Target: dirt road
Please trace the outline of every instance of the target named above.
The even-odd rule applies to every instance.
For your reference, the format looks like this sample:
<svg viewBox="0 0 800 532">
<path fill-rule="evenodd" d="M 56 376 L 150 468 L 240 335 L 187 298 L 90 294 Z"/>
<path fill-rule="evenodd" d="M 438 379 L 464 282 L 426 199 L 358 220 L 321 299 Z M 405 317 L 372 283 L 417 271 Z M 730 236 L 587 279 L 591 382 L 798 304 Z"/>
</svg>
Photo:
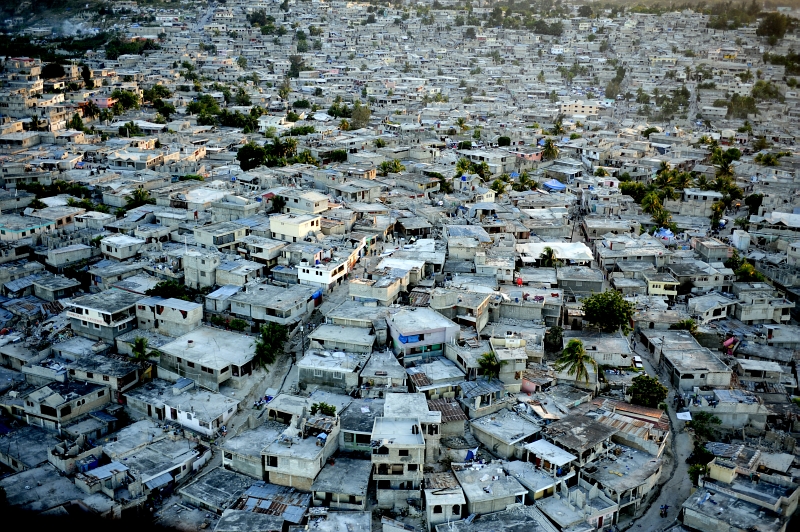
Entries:
<svg viewBox="0 0 800 532">
<path fill-rule="evenodd" d="M 651 501 L 640 517 L 626 523 L 621 523 L 618 528 L 622 531 L 629 530 L 638 531 L 659 532 L 673 524 L 677 517 L 681 505 L 690 495 L 692 484 L 688 474 L 688 466 L 685 461 L 692 451 L 692 441 L 690 435 L 682 430 L 684 422 L 677 419 L 674 410 L 670 407 L 668 411 L 670 419 L 672 434 L 671 444 L 665 452 L 665 460 L 669 460 L 662 472 L 663 483 L 657 490 L 658 496 Z M 652 358 L 646 350 L 637 345 L 637 354 L 641 356 L 648 374 L 659 376 L 659 380 L 671 389 L 666 402 L 671 405 L 671 400 L 675 393 L 665 377 L 657 372 L 652 363 Z M 663 504 L 669 506 L 667 518 L 660 517 L 660 508 Z"/>
</svg>

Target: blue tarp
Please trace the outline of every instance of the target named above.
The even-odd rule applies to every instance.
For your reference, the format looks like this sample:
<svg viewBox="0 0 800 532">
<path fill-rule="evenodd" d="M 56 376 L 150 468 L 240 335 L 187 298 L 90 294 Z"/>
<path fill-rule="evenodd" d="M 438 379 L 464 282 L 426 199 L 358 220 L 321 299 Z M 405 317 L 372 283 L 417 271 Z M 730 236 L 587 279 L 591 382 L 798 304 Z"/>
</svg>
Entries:
<svg viewBox="0 0 800 532">
<path fill-rule="evenodd" d="M 415 343 L 420 341 L 419 339 L 419 335 L 413 335 L 409 336 L 399 335 L 399 341 L 404 344 L 407 343 Z"/>
<path fill-rule="evenodd" d="M 567 186 L 555 179 L 552 180 L 548 181 L 543 184 L 546 187 L 552 190 L 565 190 Z"/>
<path fill-rule="evenodd" d="M 659 238 L 673 238 L 674 234 L 670 229 L 661 227 L 658 231 L 657 231 L 655 236 Z"/>
</svg>

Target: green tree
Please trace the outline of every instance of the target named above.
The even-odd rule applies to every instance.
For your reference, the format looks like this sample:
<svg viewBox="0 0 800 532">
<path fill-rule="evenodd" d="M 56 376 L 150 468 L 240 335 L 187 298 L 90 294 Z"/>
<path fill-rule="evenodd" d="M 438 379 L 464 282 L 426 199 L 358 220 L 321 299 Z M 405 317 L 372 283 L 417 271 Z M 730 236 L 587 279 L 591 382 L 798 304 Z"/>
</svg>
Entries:
<svg viewBox="0 0 800 532">
<path fill-rule="evenodd" d="M 563 329 L 557 326 L 553 326 L 548 329 L 544 336 L 544 347 L 547 352 L 556 352 L 563 349 Z"/>
<path fill-rule="evenodd" d="M 568 375 L 574 376 L 577 381 L 582 380 L 588 384 L 590 374 L 589 367 L 593 367 L 596 373 L 597 367 L 597 363 L 586 351 L 581 341 L 577 339 L 571 339 L 554 365 L 554 369 L 558 372 L 566 371 Z"/>
<path fill-rule="evenodd" d="M 67 123 L 67 129 L 74 129 L 80 131 L 84 131 L 84 125 L 82 119 L 78 113 L 74 113 L 71 119 Z"/>
<path fill-rule="evenodd" d="M 709 412 L 693 412 L 691 421 L 686 422 L 686 426 L 691 427 L 694 432 L 694 437 L 696 441 L 705 442 L 709 441 L 715 438 L 717 428 L 721 423 L 721 419 Z"/>
<path fill-rule="evenodd" d="M 266 149 L 251 141 L 246 144 L 239 149 L 236 157 L 239 162 L 240 166 L 243 171 L 247 171 L 262 165 L 266 164 Z"/>
<path fill-rule="evenodd" d="M 131 209 L 142 206 L 146 204 L 155 204 L 155 199 L 151 197 L 149 191 L 142 189 L 137 188 L 132 191 L 130 195 L 126 200 L 126 209 Z"/>
<path fill-rule="evenodd" d="M 621 329 L 626 336 L 631 330 L 630 323 L 633 317 L 634 306 L 623 298 L 622 294 L 616 291 L 607 291 L 600 293 L 594 294 L 583 301 L 584 320 L 593 326 L 606 333 L 612 333 Z"/>
<path fill-rule="evenodd" d="M 667 397 L 668 391 L 667 387 L 660 383 L 656 377 L 651 377 L 647 375 L 639 375 L 633 379 L 631 387 L 628 390 L 631 397 L 631 403 L 637 405 L 643 406 L 651 408 L 656 408 Z"/>
<path fill-rule="evenodd" d="M 353 107 L 350 124 L 352 129 L 360 129 L 367 126 L 371 115 L 371 111 L 369 107 L 361 104 L 359 101 L 356 101 Z"/>
<path fill-rule="evenodd" d="M 117 89 L 111 93 L 111 98 L 117 100 L 121 105 L 124 110 L 133 109 L 138 109 L 140 105 L 140 99 L 137 93 L 125 90 Z"/>
<path fill-rule="evenodd" d="M 143 367 L 147 366 L 152 358 L 154 358 L 158 354 L 148 349 L 148 339 L 143 337 L 136 337 L 132 345 L 130 359 Z"/>
<path fill-rule="evenodd" d="M 489 381 L 493 379 L 498 378 L 502 367 L 506 365 L 508 361 L 499 360 L 494 352 L 485 352 L 478 359 L 478 364 L 482 375 Z"/>
<path fill-rule="evenodd" d="M 551 138 L 547 138 L 543 146 L 542 151 L 542 157 L 544 161 L 551 160 L 557 158 L 559 153 L 559 149 Z"/>
<path fill-rule="evenodd" d="M 382 177 L 388 176 L 389 173 L 397 173 L 401 172 L 405 170 L 405 166 L 397 159 L 393 159 L 393 160 L 381 162 L 378 167 L 378 171 Z"/>
<path fill-rule="evenodd" d="M 511 145 L 511 141 L 510 137 L 506 136 L 499 136 L 497 140 L 497 145 L 500 147 L 509 146 Z"/>
<path fill-rule="evenodd" d="M 310 410 L 310 414 L 313 416 L 319 413 L 325 416 L 333 417 L 336 416 L 336 407 L 332 405 L 322 402 L 318 403 L 313 403 Z"/>
<path fill-rule="evenodd" d="M 256 340 L 254 351 L 254 361 L 262 367 L 273 364 L 276 360 L 279 354 L 283 353 L 285 343 L 288 339 L 288 331 L 286 327 L 282 325 L 272 322 L 270 322 L 260 327 L 259 336 Z"/>
<path fill-rule="evenodd" d="M 671 324 L 669 329 L 674 330 L 685 330 L 689 332 L 694 336 L 697 332 L 697 326 L 696 321 L 690 318 Z"/>
<path fill-rule="evenodd" d="M 555 250 L 549 246 L 545 246 L 539 258 L 541 267 L 555 267 L 560 266 L 561 262 L 557 257 Z"/>
<path fill-rule="evenodd" d="M 758 36 L 767 37 L 770 44 L 772 45 L 776 44 L 778 40 L 783 38 L 787 30 L 791 24 L 791 19 L 787 16 L 783 14 L 775 12 L 768 12 L 761 20 L 757 28 L 756 33 Z"/>
</svg>

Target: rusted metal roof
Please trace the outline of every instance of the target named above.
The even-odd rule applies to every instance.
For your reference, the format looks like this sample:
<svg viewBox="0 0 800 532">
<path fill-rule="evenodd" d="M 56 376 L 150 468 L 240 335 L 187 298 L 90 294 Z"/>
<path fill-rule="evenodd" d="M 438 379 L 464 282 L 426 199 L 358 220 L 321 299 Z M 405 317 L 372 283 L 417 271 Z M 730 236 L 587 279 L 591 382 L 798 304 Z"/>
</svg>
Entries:
<svg viewBox="0 0 800 532">
<path fill-rule="evenodd" d="M 442 422 L 444 423 L 458 421 L 467 421 L 468 418 L 455 400 L 439 399 L 435 400 L 428 400 L 428 407 L 430 411 L 437 411 L 441 412 Z"/>
</svg>

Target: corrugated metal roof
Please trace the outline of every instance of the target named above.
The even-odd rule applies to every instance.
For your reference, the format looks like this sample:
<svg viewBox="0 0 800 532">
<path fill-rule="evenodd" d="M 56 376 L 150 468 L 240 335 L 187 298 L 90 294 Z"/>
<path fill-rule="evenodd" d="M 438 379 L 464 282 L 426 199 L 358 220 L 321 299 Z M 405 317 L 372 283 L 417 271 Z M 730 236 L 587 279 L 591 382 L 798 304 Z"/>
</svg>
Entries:
<svg viewBox="0 0 800 532">
<path fill-rule="evenodd" d="M 456 421 L 466 421 L 469 419 L 458 404 L 454 400 L 439 399 L 434 400 L 428 400 L 428 407 L 430 411 L 438 411 L 441 413 L 442 421 L 444 423 Z"/>
</svg>

